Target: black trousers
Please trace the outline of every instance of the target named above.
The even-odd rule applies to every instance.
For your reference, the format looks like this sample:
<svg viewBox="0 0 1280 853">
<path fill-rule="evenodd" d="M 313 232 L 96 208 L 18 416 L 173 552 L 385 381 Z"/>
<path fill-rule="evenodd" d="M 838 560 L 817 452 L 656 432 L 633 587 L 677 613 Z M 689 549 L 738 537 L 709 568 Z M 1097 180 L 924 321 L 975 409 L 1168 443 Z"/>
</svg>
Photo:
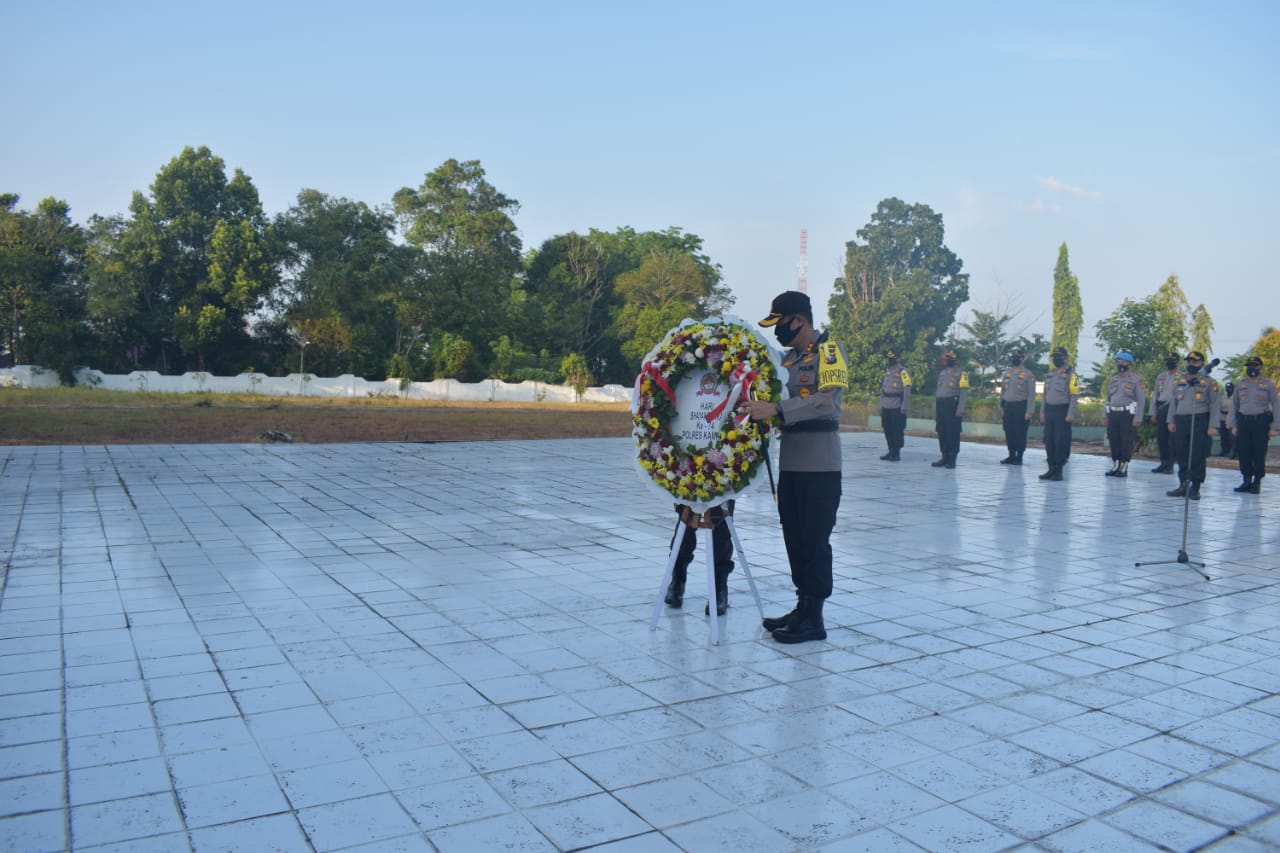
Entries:
<svg viewBox="0 0 1280 853">
<path fill-rule="evenodd" d="M 799 593 L 822 599 L 828 598 L 832 592 L 833 555 L 830 540 L 842 494 L 842 476 L 840 471 L 820 472 L 781 471 L 778 482 L 778 507 L 793 583 Z"/>
<path fill-rule="evenodd" d="M 1109 442 L 1111 458 L 1116 461 L 1131 462 L 1133 448 L 1136 438 L 1136 430 L 1133 413 L 1119 411 L 1107 413 L 1107 434 Z"/>
<path fill-rule="evenodd" d="M 1174 459 L 1174 451 L 1172 434 L 1168 430 L 1167 420 L 1169 403 L 1157 403 L 1156 419 L 1157 433 L 1157 444 L 1161 463 L 1172 463 Z"/>
<path fill-rule="evenodd" d="M 1173 435 L 1179 480 L 1199 484 L 1205 480 L 1206 459 L 1210 455 L 1212 440 L 1207 431 L 1212 424 L 1208 413 L 1196 415 L 1175 415 L 1176 430 Z M 1192 426 L 1194 416 L 1194 432 Z"/>
<path fill-rule="evenodd" d="M 1002 403 L 1003 413 L 1002 419 L 1007 448 L 1011 456 L 1021 454 L 1026 450 L 1029 424 L 1026 415 L 1026 404 L 1024 400 L 1015 402 Z"/>
<path fill-rule="evenodd" d="M 1072 437 L 1072 425 L 1066 421 L 1069 404 L 1045 404 L 1043 410 L 1045 418 L 1044 429 L 1044 442 L 1049 466 L 1060 466 L 1066 464 L 1069 457 Z"/>
<path fill-rule="evenodd" d="M 900 408 L 889 409 L 881 408 L 882 427 L 889 451 L 900 450 L 904 445 L 904 436 L 907 417 L 905 412 Z"/>
<path fill-rule="evenodd" d="M 1265 477 L 1265 464 L 1268 447 L 1270 429 L 1272 424 L 1272 415 L 1266 413 L 1253 415 L 1237 415 L 1237 425 L 1236 446 L 1239 462 L 1239 468 L 1244 478 Z"/>
<path fill-rule="evenodd" d="M 716 513 L 718 507 L 712 510 L 714 520 L 718 521 L 712 529 L 712 541 L 715 571 L 716 575 L 726 577 L 734 570 L 732 537 L 727 526 Z M 683 525 L 683 532 L 673 572 L 673 578 L 686 578 L 687 569 L 693 559 L 698 539 L 699 528 Z"/>
<path fill-rule="evenodd" d="M 962 418 L 957 413 L 959 397 L 943 397 L 936 399 L 935 408 L 935 424 L 940 450 L 943 455 L 957 455 L 960 447 L 961 426 Z"/>
<path fill-rule="evenodd" d="M 1224 417 L 1219 423 L 1219 430 L 1218 435 L 1220 442 L 1220 454 L 1224 456 L 1230 455 L 1234 447 L 1233 436 L 1227 426 L 1227 422 Z"/>
</svg>

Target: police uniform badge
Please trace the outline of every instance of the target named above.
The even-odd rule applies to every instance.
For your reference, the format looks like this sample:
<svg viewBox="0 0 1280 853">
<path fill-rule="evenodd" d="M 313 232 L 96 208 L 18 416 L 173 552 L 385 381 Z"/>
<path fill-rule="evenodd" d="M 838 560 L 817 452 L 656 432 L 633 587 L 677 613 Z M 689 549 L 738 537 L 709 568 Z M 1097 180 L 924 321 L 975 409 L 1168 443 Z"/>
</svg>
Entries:
<svg viewBox="0 0 1280 853">
<path fill-rule="evenodd" d="M 833 342 L 823 342 L 820 347 L 820 360 L 818 374 L 818 384 L 819 390 L 825 390 L 831 388 L 846 388 L 848 383 L 848 370 L 847 365 L 838 345 Z"/>
</svg>

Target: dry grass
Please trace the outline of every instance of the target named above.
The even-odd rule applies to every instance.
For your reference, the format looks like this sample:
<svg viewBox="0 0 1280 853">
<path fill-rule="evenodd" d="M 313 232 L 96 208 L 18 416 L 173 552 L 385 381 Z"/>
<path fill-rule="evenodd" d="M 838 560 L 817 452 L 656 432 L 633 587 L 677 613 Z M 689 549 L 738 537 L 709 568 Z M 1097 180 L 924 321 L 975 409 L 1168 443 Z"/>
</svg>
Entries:
<svg viewBox="0 0 1280 853">
<path fill-rule="evenodd" d="M 170 394 L 83 389 L 0 389 L 0 444 L 126 444 L 239 443 L 263 440 L 268 431 L 290 435 L 294 441 L 314 443 L 368 441 L 438 441 L 584 437 L 624 437 L 630 433 L 630 416 L 624 404 L 582 404 L 578 405 L 498 403 L 464 404 L 377 398 L 348 399 L 274 398 L 257 395 Z"/>
</svg>

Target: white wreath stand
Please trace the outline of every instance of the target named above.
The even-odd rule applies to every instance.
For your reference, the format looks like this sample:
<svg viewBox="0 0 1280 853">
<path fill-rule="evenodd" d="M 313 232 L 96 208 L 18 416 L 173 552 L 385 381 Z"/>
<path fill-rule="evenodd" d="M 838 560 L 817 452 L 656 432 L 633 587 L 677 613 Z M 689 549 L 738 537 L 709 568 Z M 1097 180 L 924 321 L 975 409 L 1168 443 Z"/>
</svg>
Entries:
<svg viewBox="0 0 1280 853">
<path fill-rule="evenodd" d="M 720 517 L 730 533 L 734 551 L 746 577 L 761 620 L 765 618 L 761 600 L 744 551 L 733 522 L 734 501 L 730 501 L 700 514 L 686 506 L 681 506 L 670 554 L 658 592 L 649 626 L 651 631 L 656 629 L 663 610 L 665 593 L 671 581 L 682 539 L 681 530 L 682 526 L 698 529 L 701 533 L 700 544 L 706 557 L 708 604 L 711 643 L 716 646 L 720 643 L 718 620 L 715 616 L 715 564 L 713 540 L 713 531 Z"/>
</svg>

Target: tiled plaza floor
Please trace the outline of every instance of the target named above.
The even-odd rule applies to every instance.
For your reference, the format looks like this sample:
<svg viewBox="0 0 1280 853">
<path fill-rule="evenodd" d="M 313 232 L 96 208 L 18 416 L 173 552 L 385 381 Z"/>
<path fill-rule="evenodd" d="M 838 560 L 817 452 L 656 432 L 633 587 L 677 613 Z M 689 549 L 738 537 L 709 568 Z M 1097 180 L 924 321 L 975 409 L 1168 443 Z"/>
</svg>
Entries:
<svg viewBox="0 0 1280 853">
<path fill-rule="evenodd" d="M 1002 448 L 966 443 L 954 472 L 930 467 L 936 443 L 911 437 L 901 464 L 878 461 L 879 436 L 844 434 L 846 463 L 827 642 L 783 646 L 766 637 L 740 569 L 715 647 L 697 593 L 648 630 L 675 516 L 639 482 L 627 440 L 436 444 L 0 448 L 0 550 L 6 561 L 0 609 L 0 848 L 15 851 L 517 850 L 706 851 L 1280 850 L 1280 477 L 1266 479 L 1262 496 L 1237 496 L 1230 472 L 1214 470 L 1190 516 L 1188 552 L 1207 561 L 1211 582 L 1179 562 L 1183 502 L 1164 496 L 1175 480 L 1138 463 L 1127 480 L 1104 478 L 1105 459 L 1075 455 L 1064 483 L 1039 482 L 1044 454 L 1031 451 L 1026 468 L 999 466 Z M 771 615 L 794 603 L 768 488 L 739 501 L 736 524 Z"/>
</svg>

